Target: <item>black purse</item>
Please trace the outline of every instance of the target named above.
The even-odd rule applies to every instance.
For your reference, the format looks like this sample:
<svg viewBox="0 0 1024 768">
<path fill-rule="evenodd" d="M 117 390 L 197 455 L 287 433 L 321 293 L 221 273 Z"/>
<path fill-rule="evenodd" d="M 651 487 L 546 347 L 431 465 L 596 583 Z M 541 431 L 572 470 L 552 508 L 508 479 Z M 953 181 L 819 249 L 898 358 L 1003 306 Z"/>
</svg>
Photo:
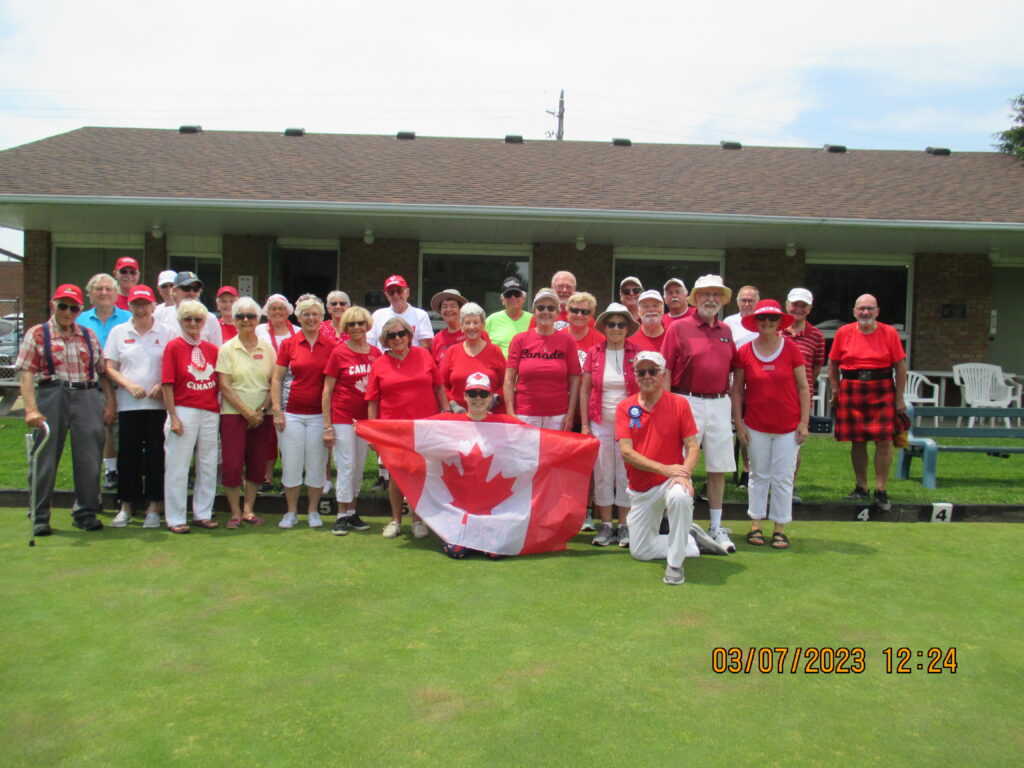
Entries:
<svg viewBox="0 0 1024 768">
<path fill-rule="evenodd" d="M 823 434 L 832 434 L 834 425 L 834 418 L 829 416 L 818 416 L 812 415 L 809 417 L 808 430 L 810 433 Z"/>
</svg>

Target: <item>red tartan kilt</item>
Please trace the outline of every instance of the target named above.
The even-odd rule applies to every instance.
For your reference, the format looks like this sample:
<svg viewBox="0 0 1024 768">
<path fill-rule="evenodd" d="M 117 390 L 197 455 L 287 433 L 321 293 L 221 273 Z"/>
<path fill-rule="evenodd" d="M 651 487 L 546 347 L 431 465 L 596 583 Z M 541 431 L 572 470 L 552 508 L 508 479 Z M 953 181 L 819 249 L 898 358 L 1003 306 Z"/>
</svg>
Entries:
<svg viewBox="0 0 1024 768">
<path fill-rule="evenodd" d="M 835 417 L 835 439 L 839 441 L 872 442 L 891 440 L 896 432 L 895 390 L 894 381 L 890 379 L 867 381 L 852 379 L 842 379 L 840 386 Z"/>
</svg>

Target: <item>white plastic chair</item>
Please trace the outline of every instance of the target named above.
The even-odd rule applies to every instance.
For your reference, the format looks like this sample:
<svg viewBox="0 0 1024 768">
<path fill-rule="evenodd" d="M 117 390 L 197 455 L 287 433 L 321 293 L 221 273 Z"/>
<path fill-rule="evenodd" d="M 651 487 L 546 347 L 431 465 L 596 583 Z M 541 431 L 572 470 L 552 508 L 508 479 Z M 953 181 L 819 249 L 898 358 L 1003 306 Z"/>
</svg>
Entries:
<svg viewBox="0 0 1024 768">
<path fill-rule="evenodd" d="M 1005 383 L 1002 370 L 999 366 L 981 363 L 967 363 L 952 366 L 954 383 L 960 386 L 964 403 L 970 407 L 1009 407 L 1015 393 L 1012 388 Z M 968 424 L 969 428 L 974 426 L 975 417 L 971 417 Z M 1006 427 L 1010 429 L 1010 418 L 1005 418 Z"/>
<path fill-rule="evenodd" d="M 829 394 L 829 379 L 827 373 L 821 373 L 816 380 L 815 394 L 812 398 L 811 405 L 812 414 L 820 417 L 824 417 L 828 415 Z"/>
<path fill-rule="evenodd" d="M 938 397 L 939 387 L 921 374 L 913 371 L 908 371 L 904 399 L 907 404 L 939 407 Z M 939 418 L 934 416 L 934 425 L 939 427 Z M 930 394 L 925 394 L 924 389 L 930 388 Z M 918 424 L 921 417 L 917 417 Z"/>
</svg>

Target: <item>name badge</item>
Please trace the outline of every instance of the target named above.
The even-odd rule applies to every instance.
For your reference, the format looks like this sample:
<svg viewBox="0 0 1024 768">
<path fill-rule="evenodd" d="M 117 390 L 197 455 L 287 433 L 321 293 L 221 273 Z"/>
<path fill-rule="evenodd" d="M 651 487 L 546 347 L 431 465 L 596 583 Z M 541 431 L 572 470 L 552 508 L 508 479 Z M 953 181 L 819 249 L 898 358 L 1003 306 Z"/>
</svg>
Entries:
<svg viewBox="0 0 1024 768">
<path fill-rule="evenodd" d="M 257 353 L 253 355 L 253 359 L 263 359 L 263 357 L 264 357 L 262 353 Z"/>
<path fill-rule="evenodd" d="M 767 364 L 763 366 L 763 370 L 766 371 L 772 371 L 776 368 L 774 364 Z"/>
<path fill-rule="evenodd" d="M 132 338 L 129 338 L 125 339 L 125 344 L 134 344 L 136 340 Z"/>
</svg>

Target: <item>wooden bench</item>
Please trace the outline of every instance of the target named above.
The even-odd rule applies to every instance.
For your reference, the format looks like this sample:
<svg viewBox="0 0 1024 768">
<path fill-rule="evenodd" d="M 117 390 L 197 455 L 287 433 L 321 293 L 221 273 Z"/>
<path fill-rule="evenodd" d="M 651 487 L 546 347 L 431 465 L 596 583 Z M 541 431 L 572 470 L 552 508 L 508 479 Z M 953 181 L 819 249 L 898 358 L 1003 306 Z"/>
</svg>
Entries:
<svg viewBox="0 0 1024 768">
<path fill-rule="evenodd" d="M 908 479 L 912 461 L 916 456 L 923 459 L 922 485 L 927 488 L 933 489 L 937 487 L 936 476 L 938 452 L 954 452 L 983 453 L 999 457 L 1007 457 L 1011 454 L 1024 453 L 1024 428 L 989 427 L 931 426 L 914 426 L 918 416 L 924 424 L 929 419 L 959 419 L 963 418 L 1018 419 L 1024 416 L 1024 408 L 944 407 L 920 407 L 908 406 L 907 412 L 912 424 L 908 435 L 909 447 L 900 451 L 898 462 L 898 478 Z M 990 445 L 939 445 L 934 438 L 951 438 L 990 438 L 1009 441 L 1018 441 L 1016 445 L 1009 442 Z"/>
</svg>

